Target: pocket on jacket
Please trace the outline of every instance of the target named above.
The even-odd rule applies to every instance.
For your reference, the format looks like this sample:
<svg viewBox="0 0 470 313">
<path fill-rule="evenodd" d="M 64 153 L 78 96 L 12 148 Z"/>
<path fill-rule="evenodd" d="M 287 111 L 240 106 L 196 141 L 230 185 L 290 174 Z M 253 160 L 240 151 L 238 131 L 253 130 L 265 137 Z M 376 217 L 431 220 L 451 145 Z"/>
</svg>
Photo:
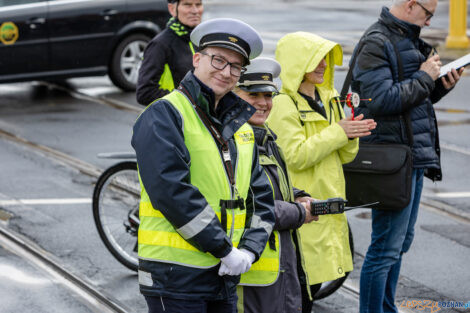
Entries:
<svg viewBox="0 0 470 313">
<path fill-rule="evenodd" d="M 309 122 L 324 121 L 326 122 L 325 118 L 320 114 L 314 111 L 299 111 L 299 117 L 302 122 Z"/>
</svg>

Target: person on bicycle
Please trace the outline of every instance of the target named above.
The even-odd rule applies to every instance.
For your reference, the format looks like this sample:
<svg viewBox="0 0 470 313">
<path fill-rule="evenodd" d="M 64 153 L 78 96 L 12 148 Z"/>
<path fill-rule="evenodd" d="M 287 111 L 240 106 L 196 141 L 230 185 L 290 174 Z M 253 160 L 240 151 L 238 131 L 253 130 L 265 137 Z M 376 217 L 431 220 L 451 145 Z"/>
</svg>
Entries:
<svg viewBox="0 0 470 313">
<path fill-rule="evenodd" d="M 249 270 L 253 262 L 258 260 L 265 247 L 275 222 L 273 193 L 268 178 L 260 165 L 252 128 L 246 123 L 255 112 L 254 108 L 231 92 L 249 61 L 260 54 L 263 46 L 260 36 L 251 26 L 234 19 L 215 19 L 199 24 L 191 34 L 191 40 L 200 49 L 193 57 L 194 71 L 189 72 L 174 91 L 148 106 L 136 121 L 133 130 L 132 145 L 136 153 L 141 182 L 140 225 L 138 233 L 139 277 L 140 290 L 147 302 L 150 312 L 236 312 L 237 295 L 236 288 L 241 274 Z"/>
<path fill-rule="evenodd" d="M 241 76 L 235 91 L 237 95 L 255 107 L 256 112 L 248 121 L 253 129 L 260 156 L 260 163 L 268 176 L 274 193 L 276 222 L 269 241 L 259 261 L 246 273 L 242 274 L 240 284 L 237 291 L 239 298 L 238 304 L 239 312 L 250 313 L 268 312 L 272 313 L 299 312 L 302 306 L 301 291 L 297 270 L 296 251 L 292 236 L 297 236 L 295 231 L 305 223 L 309 223 L 314 220 L 318 220 L 318 216 L 311 216 L 309 202 L 314 200 L 303 191 L 293 188 L 288 175 L 285 161 L 282 152 L 275 142 L 276 135 L 269 129 L 265 122 L 271 111 L 273 93 L 277 93 L 277 88 L 273 80 L 279 76 L 281 68 L 278 62 L 269 58 L 256 58 L 247 67 L 247 71 Z M 263 268 L 263 262 L 271 262 L 271 268 Z"/>
<path fill-rule="evenodd" d="M 195 52 L 195 48 L 190 41 L 190 33 L 196 26 L 200 24 L 203 12 L 203 5 L 201 0 L 168 0 L 168 9 L 172 17 L 169 20 L 165 29 L 151 40 L 145 49 L 143 58 L 139 73 L 136 91 L 136 96 L 138 103 L 146 106 L 155 100 L 167 94 L 180 84 L 180 82 L 189 70 L 193 70 L 192 61 L 192 57 Z"/>
<path fill-rule="evenodd" d="M 273 108 L 267 122 L 278 136 L 277 141 L 284 153 L 288 169 L 294 186 L 302 188 L 316 199 L 345 198 L 345 184 L 342 164 L 350 162 L 355 158 L 358 150 L 358 137 L 369 135 L 376 123 L 372 120 L 363 120 L 362 116 L 344 118 L 344 111 L 338 99 L 338 93 L 334 87 L 334 66 L 342 64 L 342 50 L 340 45 L 310 33 L 298 32 L 288 34 L 281 38 L 277 45 L 275 55 L 282 68 L 281 74 L 282 86 L 280 94 L 273 98 Z M 303 312 L 311 312 L 312 304 L 311 298 L 318 290 L 323 282 L 335 280 L 342 277 L 353 269 L 352 257 L 349 244 L 348 227 L 346 214 L 336 214 L 322 215 L 317 222 L 303 225 L 298 231 L 298 243 L 303 254 L 303 270 L 299 269 L 299 275 L 305 273 L 305 277 L 301 277 L 303 287 Z"/>
</svg>

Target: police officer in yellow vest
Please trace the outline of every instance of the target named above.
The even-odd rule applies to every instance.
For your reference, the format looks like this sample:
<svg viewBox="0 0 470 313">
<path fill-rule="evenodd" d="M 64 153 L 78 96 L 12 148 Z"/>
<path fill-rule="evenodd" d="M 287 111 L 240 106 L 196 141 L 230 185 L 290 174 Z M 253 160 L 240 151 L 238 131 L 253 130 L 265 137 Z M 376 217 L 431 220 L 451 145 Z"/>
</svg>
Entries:
<svg viewBox="0 0 470 313">
<path fill-rule="evenodd" d="M 172 16 L 168 22 L 167 27 L 150 41 L 145 50 L 141 66 L 139 72 L 136 93 L 137 101 L 141 104 L 146 106 L 155 100 L 167 94 L 177 87 L 188 71 L 193 70 L 192 61 L 192 57 L 195 52 L 195 48 L 190 41 L 190 33 L 196 26 L 200 24 L 203 12 L 203 5 L 202 0 L 168 0 L 168 10 Z"/>
<path fill-rule="evenodd" d="M 276 221 L 273 233 L 259 261 L 253 265 L 247 273 L 242 274 L 240 285 L 237 289 L 238 297 L 238 313 L 252 313 L 267 312 L 272 313 L 301 312 L 302 308 L 301 288 L 297 271 L 297 264 L 296 249 L 293 236 L 297 236 L 296 230 L 304 224 L 318 219 L 318 216 L 311 216 L 308 201 L 314 200 L 302 190 L 292 188 L 282 151 L 275 141 L 276 136 L 265 123 L 271 111 L 273 94 L 277 92 L 277 87 L 273 80 L 278 77 L 281 71 L 280 63 L 272 59 L 259 57 L 253 60 L 241 77 L 235 90 L 236 94 L 255 107 L 256 112 L 248 122 L 253 128 L 260 156 L 260 163 L 270 179 L 275 199 L 275 213 Z"/>
<path fill-rule="evenodd" d="M 253 262 L 258 260 L 271 234 L 274 223 L 274 201 L 267 176 L 260 166 L 252 128 L 246 123 L 255 111 L 253 107 L 231 92 L 249 61 L 262 52 L 262 42 L 260 36 L 252 27 L 240 21 L 232 19 L 215 19 L 200 24 L 191 35 L 191 41 L 200 48 L 193 58 L 194 71 L 187 74 L 178 88 L 168 95 L 154 102 L 140 115 L 134 127 L 132 144 L 136 152 L 142 191 L 140 209 L 140 226 L 138 235 L 139 271 L 139 282 L 141 293 L 145 296 L 150 312 L 236 312 L 236 285 L 240 279 L 239 275 L 249 270 Z"/>
</svg>

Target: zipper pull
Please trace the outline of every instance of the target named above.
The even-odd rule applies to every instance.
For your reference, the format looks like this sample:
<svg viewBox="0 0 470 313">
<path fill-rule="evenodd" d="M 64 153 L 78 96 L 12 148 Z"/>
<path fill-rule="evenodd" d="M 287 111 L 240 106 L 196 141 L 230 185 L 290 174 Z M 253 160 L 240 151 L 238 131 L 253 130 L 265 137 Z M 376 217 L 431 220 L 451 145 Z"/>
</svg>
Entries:
<svg viewBox="0 0 470 313">
<path fill-rule="evenodd" d="M 228 149 L 226 149 L 222 150 L 222 151 L 224 162 L 229 162 L 231 161 L 230 152 Z"/>
<path fill-rule="evenodd" d="M 239 195 L 238 189 L 237 188 L 235 184 L 232 185 L 233 195 L 233 200 L 240 198 Z"/>
</svg>

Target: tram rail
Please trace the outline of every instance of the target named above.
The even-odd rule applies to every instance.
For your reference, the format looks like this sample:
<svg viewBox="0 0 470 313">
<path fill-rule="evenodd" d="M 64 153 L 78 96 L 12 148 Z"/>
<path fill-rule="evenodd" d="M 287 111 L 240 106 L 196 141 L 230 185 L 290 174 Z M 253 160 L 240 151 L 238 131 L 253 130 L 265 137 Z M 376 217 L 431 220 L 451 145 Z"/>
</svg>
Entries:
<svg viewBox="0 0 470 313">
<path fill-rule="evenodd" d="M 55 281 L 71 291 L 88 307 L 94 312 L 105 313 L 127 313 L 133 311 L 120 302 L 101 291 L 90 283 L 79 277 L 68 270 L 58 262 L 55 258 L 28 239 L 18 234 L 7 228 L 0 223 L 0 244 L 15 254 L 31 263 L 54 278 Z"/>
</svg>

